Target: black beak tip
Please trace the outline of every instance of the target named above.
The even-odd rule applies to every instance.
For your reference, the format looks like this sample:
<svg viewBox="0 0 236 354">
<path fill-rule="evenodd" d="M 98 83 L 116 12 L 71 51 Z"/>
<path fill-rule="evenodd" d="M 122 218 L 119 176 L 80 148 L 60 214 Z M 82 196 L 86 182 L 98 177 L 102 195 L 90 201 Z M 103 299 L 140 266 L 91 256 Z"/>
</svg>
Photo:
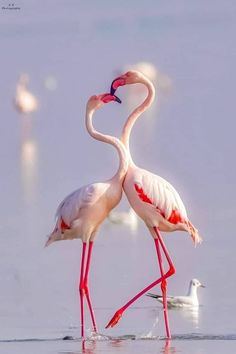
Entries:
<svg viewBox="0 0 236 354">
<path fill-rule="evenodd" d="M 117 91 L 116 90 L 113 86 L 113 85 L 115 81 L 114 79 L 111 85 L 110 91 L 111 95 L 115 95 L 113 94 Z"/>
<path fill-rule="evenodd" d="M 110 90 L 111 95 L 115 95 L 114 94 L 116 90 L 113 88 L 112 84 Z"/>
<path fill-rule="evenodd" d="M 118 98 L 115 94 L 114 96 L 116 100 L 116 102 L 120 103 L 121 105 L 122 102 L 119 97 Z"/>
</svg>

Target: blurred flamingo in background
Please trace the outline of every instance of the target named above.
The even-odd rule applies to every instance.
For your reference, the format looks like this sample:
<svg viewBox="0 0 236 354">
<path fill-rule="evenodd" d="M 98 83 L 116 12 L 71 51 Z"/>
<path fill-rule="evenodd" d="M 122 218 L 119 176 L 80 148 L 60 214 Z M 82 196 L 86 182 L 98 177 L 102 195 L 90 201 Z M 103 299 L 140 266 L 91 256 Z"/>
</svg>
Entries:
<svg viewBox="0 0 236 354">
<path fill-rule="evenodd" d="M 102 134 L 95 130 L 92 124 L 92 119 L 94 112 L 106 103 L 114 101 L 121 102 L 116 96 L 109 94 L 104 94 L 97 96 L 92 96 L 88 101 L 86 111 L 86 124 L 87 130 L 92 137 L 96 139 L 114 146 L 118 152 L 120 161 L 118 170 L 112 178 L 104 182 L 95 183 L 84 186 L 70 194 L 62 201 L 57 210 L 56 215 L 57 219 L 55 228 L 49 237 L 46 246 L 55 241 L 80 238 L 82 241 L 82 253 L 79 288 L 80 293 L 81 313 L 81 336 L 84 337 L 84 295 L 86 297 L 92 321 L 94 331 L 97 331 L 96 323 L 89 292 L 88 283 L 88 278 L 93 242 L 100 226 L 109 213 L 120 201 L 122 194 L 122 185 L 128 166 L 128 160 L 126 155 L 126 151 L 120 140 L 112 136 Z M 87 242 L 88 244 L 87 260 L 85 261 Z"/>
<path fill-rule="evenodd" d="M 125 65 L 122 71 L 124 72 L 129 71 L 137 71 L 142 73 L 150 80 L 155 83 L 158 83 L 158 92 L 162 92 L 164 94 L 170 93 L 172 89 L 173 84 L 171 79 L 168 75 L 164 73 L 159 69 L 152 63 L 150 62 L 142 61 L 134 64 L 129 65 Z M 137 93 L 137 90 L 134 89 L 133 91 Z"/>
<path fill-rule="evenodd" d="M 37 110 L 38 108 L 38 101 L 36 97 L 29 91 L 27 87 L 29 83 L 29 75 L 25 74 L 21 74 L 17 83 L 16 88 L 15 105 L 18 111 L 22 113 L 27 113 L 25 114 L 31 113 Z"/>
<path fill-rule="evenodd" d="M 125 310 L 135 301 L 141 296 L 157 284 L 161 283 L 166 331 L 167 337 L 171 337 L 168 320 L 167 303 L 166 297 L 167 285 L 166 279 L 175 273 L 175 268 L 159 231 L 171 232 L 178 230 L 187 231 L 191 236 L 195 244 L 202 242 L 197 230 L 188 219 L 185 207 L 179 195 L 172 185 L 162 178 L 136 166 L 131 157 L 129 146 L 129 140 L 131 131 L 134 124 L 137 119 L 152 103 L 155 97 L 155 89 L 151 81 L 142 74 L 136 71 L 130 71 L 114 80 L 111 86 L 111 94 L 115 93 L 116 89 L 120 86 L 139 83 L 144 84 L 148 90 L 148 94 L 144 102 L 131 113 L 124 126 L 121 139 L 126 148 L 129 159 L 129 166 L 123 186 L 126 195 L 132 207 L 135 211 L 143 220 L 146 224 L 154 240 L 160 269 L 161 277 L 145 288 L 118 310 L 105 328 L 112 327 L 117 324 Z M 163 251 L 169 266 L 169 269 L 165 274 L 162 262 L 161 247 Z"/>
<path fill-rule="evenodd" d="M 128 211 L 119 211 L 113 210 L 109 213 L 108 218 L 109 221 L 114 224 L 119 224 L 128 226 L 132 232 L 135 232 L 137 230 L 138 226 L 138 219 L 137 215 L 134 210 L 130 207 Z"/>
</svg>

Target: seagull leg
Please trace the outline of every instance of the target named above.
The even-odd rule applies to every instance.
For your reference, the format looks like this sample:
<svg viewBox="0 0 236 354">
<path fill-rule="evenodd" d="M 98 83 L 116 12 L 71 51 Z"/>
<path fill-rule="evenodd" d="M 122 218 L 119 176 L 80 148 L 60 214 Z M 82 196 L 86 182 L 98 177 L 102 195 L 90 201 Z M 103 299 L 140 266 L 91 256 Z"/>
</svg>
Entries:
<svg viewBox="0 0 236 354">
<path fill-rule="evenodd" d="M 166 297 L 167 289 L 167 282 L 165 278 L 164 277 L 164 265 L 163 267 L 161 252 L 160 248 L 160 244 L 159 244 L 161 236 L 159 230 L 156 228 L 154 228 L 156 235 L 157 233 L 157 237 L 158 238 L 154 239 L 156 247 L 159 264 L 160 268 L 160 272 L 163 280 L 161 281 L 161 285 L 163 301 L 164 318 L 165 320 L 166 332 L 167 338 L 171 338 L 171 336 L 169 326 L 168 312 L 167 305 L 167 295 Z"/>
<path fill-rule="evenodd" d="M 122 307 L 116 312 L 106 327 L 107 328 L 115 326 L 119 321 L 122 316 L 123 312 L 140 297 L 152 288 L 167 278 L 171 276 L 175 273 L 175 269 L 172 261 L 168 253 L 164 243 L 160 235 L 161 234 L 157 234 L 157 237 L 159 241 L 165 255 L 167 259 L 167 261 L 169 265 L 169 270 L 160 278 L 155 281 L 145 288 L 135 296 Z M 155 244 L 156 246 L 156 242 L 154 238 Z"/>
<path fill-rule="evenodd" d="M 84 286 L 84 290 L 88 305 L 92 321 L 93 327 L 94 332 L 97 332 L 97 329 L 95 317 L 92 305 L 90 298 L 88 283 L 88 277 L 90 265 L 92 251 L 93 245 L 93 241 L 90 241 L 89 244 L 87 259 L 85 274 L 84 280 L 83 282 Z"/>
<path fill-rule="evenodd" d="M 86 242 L 83 242 L 82 247 L 82 256 L 81 261 L 80 278 L 79 290 L 80 294 L 80 300 L 81 318 L 81 337 L 84 338 L 84 300 L 84 295 L 85 293 L 84 288 L 84 284 L 83 280 L 84 272 L 85 254 L 86 250 Z"/>
</svg>

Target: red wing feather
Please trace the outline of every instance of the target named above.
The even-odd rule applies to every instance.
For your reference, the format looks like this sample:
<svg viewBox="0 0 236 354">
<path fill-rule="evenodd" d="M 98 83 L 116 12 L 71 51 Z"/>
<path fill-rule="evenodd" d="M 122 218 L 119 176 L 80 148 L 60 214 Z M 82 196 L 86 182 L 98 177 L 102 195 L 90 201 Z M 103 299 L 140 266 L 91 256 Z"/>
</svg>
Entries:
<svg viewBox="0 0 236 354">
<path fill-rule="evenodd" d="M 135 182 L 135 188 L 137 192 L 140 199 L 145 202 L 150 204 L 154 204 L 152 202 L 144 192 L 141 186 L 140 188 Z"/>
<path fill-rule="evenodd" d="M 182 223 L 184 223 L 184 221 L 181 216 L 178 210 L 172 210 L 172 212 L 169 218 L 168 219 L 169 222 L 173 224 Z"/>
<path fill-rule="evenodd" d="M 67 225 L 61 217 L 61 221 L 60 225 L 61 231 L 66 231 L 64 230 L 70 229 L 70 226 Z"/>
<path fill-rule="evenodd" d="M 137 192 L 140 199 L 145 202 L 150 204 L 154 205 L 154 204 L 151 200 L 144 192 L 142 188 L 143 187 L 139 187 L 135 182 L 135 188 Z M 165 216 L 164 212 L 159 209 L 158 206 L 155 206 L 159 213 L 164 217 L 165 217 Z"/>
</svg>

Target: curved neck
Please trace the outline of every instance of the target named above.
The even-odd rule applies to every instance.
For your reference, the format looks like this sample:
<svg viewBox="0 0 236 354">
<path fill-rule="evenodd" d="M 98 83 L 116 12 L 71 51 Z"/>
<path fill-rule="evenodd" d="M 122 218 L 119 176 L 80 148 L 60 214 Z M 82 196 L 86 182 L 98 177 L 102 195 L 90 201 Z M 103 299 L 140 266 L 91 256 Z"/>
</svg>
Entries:
<svg viewBox="0 0 236 354">
<path fill-rule="evenodd" d="M 128 168 L 128 162 L 127 153 L 125 148 L 123 144 L 119 139 L 109 135 L 105 135 L 99 132 L 93 127 L 92 120 L 95 109 L 91 109 L 87 107 L 86 112 L 86 127 L 89 134 L 95 139 L 109 144 L 114 146 L 118 152 L 119 156 L 119 165 L 118 169 L 116 173 L 113 177 L 113 179 L 118 179 L 118 181 L 122 181 L 124 178 Z"/>
<path fill-rule="evenodd" d="M 155 89 L 153 84 L 146 77 L 146 79 L 139 82 L 143 84 L 147 87 L 148 91 L 147 97 L 145 99 L 142 104 L 137 107 L 129 116 L 123 128 L 121 139 L 127 151 L 128 156 L 131 164 L 132 162 L 133 164 L 132 158 L 130 153 L 130 149 L 129 144 L 130 134 L 134 124 L 141 114 L 149 108 L 153 102 L 155 97 Z"/>
</svg>

